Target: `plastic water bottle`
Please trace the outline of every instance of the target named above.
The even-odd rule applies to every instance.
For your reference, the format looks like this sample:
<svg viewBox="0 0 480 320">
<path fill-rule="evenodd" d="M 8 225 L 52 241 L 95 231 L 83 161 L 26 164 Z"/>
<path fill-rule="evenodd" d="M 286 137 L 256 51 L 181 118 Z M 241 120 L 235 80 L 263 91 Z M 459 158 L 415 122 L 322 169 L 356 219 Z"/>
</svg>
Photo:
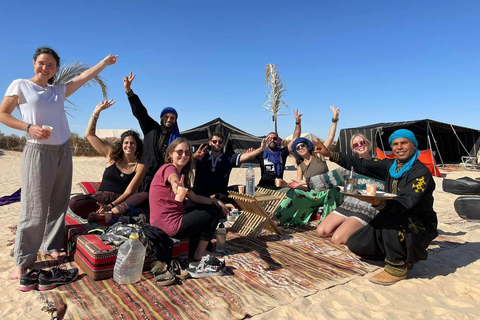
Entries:
<svg viewBox="0 0 480 320">
<path fill-rule="evenodd" d="M 251 164 L 249 166 L 246 172 L 246 187 L 245 194 L 250 196 L 254 196 L 255 194 L 255 173 Z"/>
<path fill-rule="evenodd" d="M 132 232 L 129 239 L 122 244 L 119 248 L 116 262 L 114 268 L 114 280 L 119 284 L 126 284 L 138 282 L 141 278 L 145 259 L 146 249 L 140 241 L 137 233 Z"/>
<path fill-rule="evenodd" d="M 216 251 L 219 252 L 223 252 L 225 251 L 226 237 L 226 229 L 223 223 L 223 221 L 221 221 L 219 226 L 216 232 L 217 236 L 216 247 Z"/>
</svg>

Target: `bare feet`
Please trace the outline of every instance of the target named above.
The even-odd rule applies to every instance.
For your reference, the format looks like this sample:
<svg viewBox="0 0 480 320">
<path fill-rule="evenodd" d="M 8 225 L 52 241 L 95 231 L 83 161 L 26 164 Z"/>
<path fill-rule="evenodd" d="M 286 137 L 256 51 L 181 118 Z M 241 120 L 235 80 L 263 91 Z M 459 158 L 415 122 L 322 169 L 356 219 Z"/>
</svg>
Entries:
<svg viewBox="0 0 480 320">
<path fill-rule="evenodd" d="M 61 260 L 65 259 L 66 257 L 66 252 L 60 251 L 54 251 L 51 253 L 47 255 L 49 255 L 53 258 L 52 259 L 60 261 Z"/>
<path fill-rule="evenodd" d="M 16 267 L 15 267 L 13 272 L 12 273 L 9 278 L 9 280 L 16 280 L 21 279 L 25 272 L 25 268 L 22 266 L 18 266 Z"/>
</svg>

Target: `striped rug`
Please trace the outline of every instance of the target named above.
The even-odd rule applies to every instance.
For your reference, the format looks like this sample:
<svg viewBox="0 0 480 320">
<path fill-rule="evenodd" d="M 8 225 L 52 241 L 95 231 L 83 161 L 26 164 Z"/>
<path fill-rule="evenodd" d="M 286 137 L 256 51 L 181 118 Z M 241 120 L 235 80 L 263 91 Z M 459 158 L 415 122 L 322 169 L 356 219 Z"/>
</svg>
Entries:
<svg viewBox="0 0 480 320">
<path fill-rule="evenodd" d="M 288 304 L 298 297 L 310 296 L 318 291 L 347 281 L 378 269 L 378 267 L 360 260 L 343 246 L 336 246 L 329 241 L 316 236 L 313 229 L 297 228 L 288 230 L 287 234 L 283 236 L 265 234 L 253 239 L 228 233 L 226 258 L 228 275 L 201 279 L 187 279 L 183 283 L 165 287 L 158 287 L 152 280 L 151 274 L 144 273 L 140 282 L 130 285 L 118 285 L 112 279 L 94 282 L 83 272 L 75 282 L 50 291 L 38 292 L 39 298 L 58 309 L 60 315 L 65 315 L 65 319 L 241 319 L 262 313 L 284 304 Z M 75 262 L 68 262 L 67 267 L 73 267 Z"/>
</svg>

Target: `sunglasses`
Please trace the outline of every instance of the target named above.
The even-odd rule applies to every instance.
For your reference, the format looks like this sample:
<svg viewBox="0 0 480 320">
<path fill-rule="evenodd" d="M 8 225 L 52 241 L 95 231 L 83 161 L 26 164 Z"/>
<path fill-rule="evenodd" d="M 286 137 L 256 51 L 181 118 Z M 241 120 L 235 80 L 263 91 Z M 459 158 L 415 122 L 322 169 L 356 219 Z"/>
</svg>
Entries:
<svg viewBox="0 0 480 320">
<path fill-rule="evenodd" d="M 223 144 L 223 140 L 211 140 L 213 144 L 218 144 L 216 143 L 220 144 Z"/>
<path fill-rule="evenodd" d="M 302 148 L 306 148 L 308 146 L 306 144 L 302 143 L 301 143 L 297 145 L 295 149 L 298 151 L 299 150 Z"/>
<path fill-rule="evenodd" d="M 189 150 L 173 150 L 173 152 L 176 152 L 179 157 L 180 155 L 180 157 L 184 155 L 188 157 L 191 155 L 191 151 Z"/>
<path fill-rule="evenodd" d="M 271 137 L 272 140 L 277 141 L 278 139 L 278 137 Z"/>
<path fill-rule="evenodd" d="M 353 146 L 354 149 L 358 148 L 358 147 L 366 145 L 368 143 L 364 140 L 357 143 L 354 143 Z"/>
</svg>

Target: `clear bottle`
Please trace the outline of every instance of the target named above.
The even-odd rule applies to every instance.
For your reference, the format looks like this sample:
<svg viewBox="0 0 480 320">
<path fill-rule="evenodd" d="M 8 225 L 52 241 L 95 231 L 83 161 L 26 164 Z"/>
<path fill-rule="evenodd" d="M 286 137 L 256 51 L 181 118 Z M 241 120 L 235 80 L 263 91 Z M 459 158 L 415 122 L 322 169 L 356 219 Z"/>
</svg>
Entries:
<svg viewBox="0 0 480 320">
<path fill-rule="evenodd" d="M 347 182 L 345 186 L 345 191 L 351 193 L 355 192 L 358 189 L 357 184 L 357 177 L 353 167 L 352 165 L 349 176 L 347 179 Z"/>
<path fill-rule="evenodd" d="M 255 194 L 255 173 L 251 164 L 249 166 L 246 172 L 246 187 L 245 194 L 247 195 L 254 196 Z"/>
<path fill-rule="evenodd" d="M 114 268 L 114 280 L 119 284 L 126 284 L 138 282 L 141 278 L 145 259 L 146 249 L 140 241 L 137 233 L 132 232 L 129 239 L 122 244 L 119 248 L 116 262 Z"/>
<path fill-rule="evenodd" d="M 221 221 L 219 226 L 216 232 L 217 237 L 216 246 L 216 251 L 219 252 L 223 252 L 225 251 L 226 239 L 226 229 L 223 223 L 223 221 Z"/>
</svg>

